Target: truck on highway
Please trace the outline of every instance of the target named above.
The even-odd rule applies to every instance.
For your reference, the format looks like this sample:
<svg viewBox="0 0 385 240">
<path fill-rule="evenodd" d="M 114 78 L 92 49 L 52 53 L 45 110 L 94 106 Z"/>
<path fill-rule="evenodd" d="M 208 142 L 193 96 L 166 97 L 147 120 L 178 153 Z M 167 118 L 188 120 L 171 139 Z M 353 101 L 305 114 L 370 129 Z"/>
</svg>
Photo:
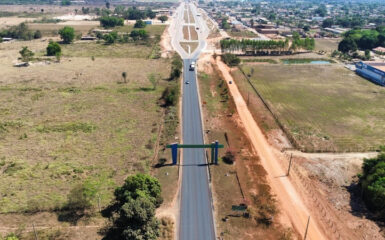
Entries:
<svg viewBox="0 0 385 240">
<path fill-rule="evenodd" d="M 194 71 L 195 69 L 195 61 L 193 61 L 190 65 L 189 69 L 190 71 Z"/>
</svg>

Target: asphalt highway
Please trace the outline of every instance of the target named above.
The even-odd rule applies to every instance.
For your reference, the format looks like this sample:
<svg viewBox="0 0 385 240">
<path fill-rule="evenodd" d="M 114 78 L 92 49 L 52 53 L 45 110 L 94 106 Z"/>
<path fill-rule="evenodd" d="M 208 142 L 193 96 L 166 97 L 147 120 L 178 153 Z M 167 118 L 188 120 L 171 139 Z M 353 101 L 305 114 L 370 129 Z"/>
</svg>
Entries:
<svg viewBox="0 0 385 240">
<path fill-rule="evenodd" d="M 215 234 L 212 209 L 211 194 L 208 179 L 208 170 L 204 149 L 183 149 L 182 180 L 180 206 L 180 213 L 179 240 L 215 240 Z M 184 83 L 183 90 L 183 103 L 182 107 L 183 115 L 183 144 L 203 144 L 203 137 L 201 115 L 199 104 L 196 76 L 196 71 L 189 71 L 189 66 L 193 59 L 184 59 L 184 82 L 188 81 L 189 84 Z"/>
<path fill-rule="evenodd" d="M 182 111 L 183 139 L 184 144 L 204 144 L 202 120 L 197 82 L 196 70 L 190 72 L 189 67 L 192 61 L 196 61 L 202 51 L 206 46 L 206 39 L 209 33 L 209 30 L 204 20 L 199 16 L 197 7 L 193 4 L 187 1 L 182 3 L 176 10 L 169 28 L 169 32 L 172 38 L 171 43 L 173 47 L 181 56 L 184 64 L 183 77 Z M 178 227 L 178 236 L 180 240 L 216 240 L 215 228 L 207 164 L 204 149 L 183 149 L 182 176 L 182 181 L 180 191 L 180 211 Z M 181 47 L 180 42 L 184 42 L 183 31 L 183 26 L 190 26 L 192 25 L 199 29 L 198 33 L 198 47 L 191 53 L 186 51 Z M 194 21 L 188 17 L 186 23 L 184 17 L 185 9 L 190 9 L 193 17 Z"/>
</svg>

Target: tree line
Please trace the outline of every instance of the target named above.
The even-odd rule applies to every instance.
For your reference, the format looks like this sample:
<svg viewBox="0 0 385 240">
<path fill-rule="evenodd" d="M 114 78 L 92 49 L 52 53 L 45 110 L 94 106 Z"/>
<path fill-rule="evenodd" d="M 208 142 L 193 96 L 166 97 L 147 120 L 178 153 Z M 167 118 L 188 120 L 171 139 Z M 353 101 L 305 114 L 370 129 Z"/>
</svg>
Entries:
<svg viewBox="0 0 385 240">
<path fill-rule="evenodd" d="M 5 38 L 5 37 L 23 40 L 27 40 L 38 39 L 42 37 L 42 34 L 40 30 L 33 31 L 29 29 L 26 23 L 20 23 L 19 25 L 15 26 L 11 26 L 10 28 L 0 31 L 0 38 Z"/>
<path fill-rule="evenodd" d="M 240 51 L 244 53 L 251 52 L 258 55 L 258 53 L 263 52 L 278 52 L 279 54 L 285 51 L 290 51 L 300 49 L 313 50 L 315 46 L 315 41 L 311 38 L 307 38 L 303 39 L 299 38 L 299 35 L 293 35 L 293 40 L 292 38 L 291 45 L 288 38 L 284 40 L 259 40 L 243 39 L 239 40 L 235 39 L 224 39 L 220 41 L 221 50 L 225 53 L 231 53 L 236 51 Z"/>
</svg>

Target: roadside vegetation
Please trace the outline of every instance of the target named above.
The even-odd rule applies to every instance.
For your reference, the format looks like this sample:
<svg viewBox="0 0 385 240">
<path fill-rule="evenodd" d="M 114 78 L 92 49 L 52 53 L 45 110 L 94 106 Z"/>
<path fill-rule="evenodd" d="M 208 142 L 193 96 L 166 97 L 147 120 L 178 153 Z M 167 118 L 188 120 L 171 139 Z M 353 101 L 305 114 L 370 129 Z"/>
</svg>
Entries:
<svg viewBox="0 0 385 240">
<path fill-rule="evenodd" d="M 365 159 L 362 168 L 363 172 L 360 176 L 360 185 L 362 189 L 362 196 L 366 204 L 367 208 L 373 212 L 376 219 L 383 221 L 385 220 L 385 153 L 381 153 L 375 158 Z"/>
<path fill-rule="evenodd" d="M 155 210 L 160 206 L 163 201 L 161 194 L 161 186 L 157 179 L 148 175 L 140 174 L 136 174 L 128 177 L 122 186 L 115 189 L 113 203 L 103 210 L 103 215 L 110 218 L 112 226 L 106 230 L 105 239 L 142 240 L 156 240 L 160 234 L 160 223 L 155 216 Z"/>
</svg>

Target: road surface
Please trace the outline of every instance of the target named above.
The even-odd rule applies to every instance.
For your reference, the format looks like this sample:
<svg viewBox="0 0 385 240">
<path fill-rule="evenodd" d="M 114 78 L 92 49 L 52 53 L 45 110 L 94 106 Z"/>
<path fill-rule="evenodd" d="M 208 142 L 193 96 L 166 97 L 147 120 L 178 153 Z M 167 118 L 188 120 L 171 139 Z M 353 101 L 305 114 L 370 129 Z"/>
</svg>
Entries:
<svg viewBox="0 0 385 240">
<path fill-rule="evenodd" d="M 206 46 L 206 40 L 209 30 L 204 21 L 201 17 L 197 16 L 198 11 L 195 5 L 184 1 L 177 9 L 169 29 L 172 40 L 173 47 L 181 56 L 184 62 L 183 81 L 182 111 L 183 141 L 184 144 L 202 144 L 204 143 L 201 111 L 197 81 L 196 70 L 190 71 L 189 67 L 192 62 L 195 61 L 201 52 Z M 216 238 L 214 221 L 212 207 L 212 201 L 207 164 L 204 149 L 183 149 L 182 176 L 182 182 L 180 192 L 180 210 L 178 236 L 180 240 L 215 240 Z M 198 28 L 198 47 L 191 53 L 186 51 L 180 46 L 180 42 L 186 41 L 183 38 L 183 26 L 190 26 L 192 25 Z M 184 21 L 184 9 L 191 11 L 195 21 L 191 21 L 189 17 L 187 19 L 188 23 Z"/>
</svg>

